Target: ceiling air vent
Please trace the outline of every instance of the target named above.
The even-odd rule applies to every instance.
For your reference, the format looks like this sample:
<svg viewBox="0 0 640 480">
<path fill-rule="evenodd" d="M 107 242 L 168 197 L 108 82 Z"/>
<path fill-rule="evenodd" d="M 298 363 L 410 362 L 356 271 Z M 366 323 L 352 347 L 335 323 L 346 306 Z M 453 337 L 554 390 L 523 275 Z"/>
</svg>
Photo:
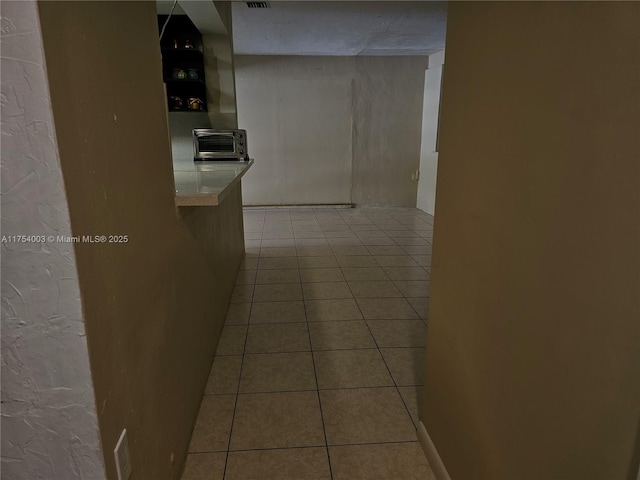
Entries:
<svg viewBox="0 0 640 480">
<path fill-rule="evenodd" d="M 269 2 L 246 2 L 248 8 L 270 8 Z"/>
</svg>

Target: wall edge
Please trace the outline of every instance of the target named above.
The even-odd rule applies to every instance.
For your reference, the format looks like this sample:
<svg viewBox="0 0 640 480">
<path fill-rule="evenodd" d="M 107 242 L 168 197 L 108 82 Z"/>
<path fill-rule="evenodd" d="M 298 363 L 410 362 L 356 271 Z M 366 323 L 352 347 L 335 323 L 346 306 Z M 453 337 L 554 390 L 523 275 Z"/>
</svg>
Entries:
<svg viewBox="0 0 640 480">
<path fill-rule="evenodd" d="M 434 473 L 437 480 L 452 480 L 437 450 L 422 421 L 420 421 L 417 428 L 417 434 L 419 442 L 426 457 Z"/>
</svg>

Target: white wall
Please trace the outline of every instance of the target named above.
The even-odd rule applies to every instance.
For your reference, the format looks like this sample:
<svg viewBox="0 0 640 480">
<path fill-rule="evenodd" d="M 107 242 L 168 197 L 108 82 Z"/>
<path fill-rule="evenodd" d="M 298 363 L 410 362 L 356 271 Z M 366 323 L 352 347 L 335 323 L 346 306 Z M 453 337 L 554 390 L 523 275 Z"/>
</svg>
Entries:
<svg viewBox="0 0 640 480">
<path fill-rule="evenodd" d="M 350 57 L 297 57 L 237 56 L 235 60 L 238 115 L 239 128 L 247 129 L 249 155 L 257 161 L 243 179 L 243 201 L 248 205 L 309 204 L 345 204 L 351 202 L 351 117 L 353 62 Z"/>
<path fill-rule="evenodd" d="M 101 479 L 105 477 L 99 440 L 93 386 L 90 371 L 73 244 L 49 242 L 43 243 L 2 243 L 2 250 L 2 477 L 13 480 L 50 479 Z M 71 235 L 68 208 L 60 167 L 45 69 L 36 2 L 2 2 L 2 165 L 2 235 Z"/>
<path fill-rule="evenodd" d="M 243 179 L 243 196 L 246 205 L 286 204 L 341 204 L 415 206 L 417 187 L 414 177 L 419 164 L 421 105 L 426 57 L 363 57 L 237 56 L 235 61 L 239 128 L 247 128 L 249 153 L 257 162 Z"/>
<path fill-rule="evenodd" d="M 436 152 L 436 146 L 442 77 L 444 58 L 444 50 L 429 57 L 429 67 L 425 72 L 425 76 L 422 123 L 422 137 L 420 155 L 420 176 L 418 184 L 417 207 L 425 212 L 433 215 L 435 211 L 437 170 L 438 166 L 438 152 Z"/>
</svg>

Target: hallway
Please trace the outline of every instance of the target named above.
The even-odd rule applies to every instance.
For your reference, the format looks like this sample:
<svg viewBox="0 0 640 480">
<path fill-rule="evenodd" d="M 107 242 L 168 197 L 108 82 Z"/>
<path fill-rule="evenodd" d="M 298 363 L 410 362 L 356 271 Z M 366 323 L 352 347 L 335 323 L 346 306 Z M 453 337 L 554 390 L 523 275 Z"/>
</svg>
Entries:
<svg viewBox="0 0 640 480">
<path fill-rule="evenodd" d="M 246 251 L 189 449 L 183 480 L 427 479 L 434 478 L 416 437 L 418 403 L 422 393 L 433 218 L 417 209 L 386 208 L 256 209 L 244 209 Z"/>
</svg>

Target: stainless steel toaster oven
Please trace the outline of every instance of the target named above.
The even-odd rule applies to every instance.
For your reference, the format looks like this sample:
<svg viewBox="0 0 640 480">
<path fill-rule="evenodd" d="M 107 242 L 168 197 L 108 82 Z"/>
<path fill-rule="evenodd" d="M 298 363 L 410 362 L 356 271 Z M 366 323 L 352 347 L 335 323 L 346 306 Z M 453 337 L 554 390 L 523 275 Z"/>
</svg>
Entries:
<svg viewBox="0 0 640 480">
<path fill-rule="evenodd" d="M 249 157 L 247 147 L 246 131 L 241 129 L 229 130 L 203 129 L 193 129 L 194 161 L 228 160 L 237 161 L 248 161 Z"/>
</svg>

